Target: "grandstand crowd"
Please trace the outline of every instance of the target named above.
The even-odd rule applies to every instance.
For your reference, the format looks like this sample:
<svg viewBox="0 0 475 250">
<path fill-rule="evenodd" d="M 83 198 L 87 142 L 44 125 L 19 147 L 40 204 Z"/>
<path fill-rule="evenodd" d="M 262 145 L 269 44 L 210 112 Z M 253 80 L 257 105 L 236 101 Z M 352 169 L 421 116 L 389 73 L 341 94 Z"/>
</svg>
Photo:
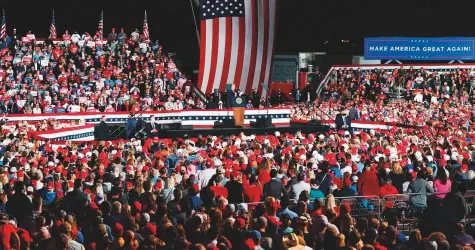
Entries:
<svg viewBox="0 0 475 250">
<path fill-rule="evenodd" d="M 57 145 L 48 140 L 40 141 L 29 135 L 29 131 L 58 129 L 82 124 L 50 120 L 35 124 L 24 122 L 12 123 L 3 117 L 0 150 L 0 249 L 221 249 L 472 249 L 474 231 L 471 225 L 471 203 L 467 198 L 468 190 L 475 190 L 475 138 L 472 105 L 474 101 L 472 71 L 460 70 L 429 72 L 420 67 L 394 71 L 349 69 L 332 72 L 330 81 L 319 98 L 293 103 L 285 102 L 281 93 L 275 93 L 272 105 L 289 105 L 295 120 L 335 120 L 336 128 L 325 134 L 279 133 L 268 135 L 200 136 L 196 138 L 183 137 L 175 141 L 165 138 L 154 138 L 111 141 L 73 142 Z M 138 109 L 159 110 L 204 109 L 207 105 L 191 91 L 193 86 L 165 53 L 158 42 L 142 41 L 137 31 L 128 36 L 123 30 L 116 35 L 114 30 L 106 43 L 89 35 L 67 34 L 59 44 L 48 41 L 42 44 L 5 39 L 2 44 L 0 78 L 1 111 L 8 114 L 133 111 Z M 352 130 L 351 121 L 388 122 L 392 129 Z M 249 107 L 261 107 L 270 104 L 256 93 L 251 93 Z M 413 223 L 408 231 L 401 226 Z"/>
</svg>

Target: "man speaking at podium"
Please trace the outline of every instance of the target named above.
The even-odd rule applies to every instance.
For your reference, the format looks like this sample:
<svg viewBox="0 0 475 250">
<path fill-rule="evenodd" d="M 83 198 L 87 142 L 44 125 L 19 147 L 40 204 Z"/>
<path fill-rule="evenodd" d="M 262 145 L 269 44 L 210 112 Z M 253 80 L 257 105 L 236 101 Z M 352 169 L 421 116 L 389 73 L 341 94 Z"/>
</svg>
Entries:
<svg viewBox="0 0 475 250">
<path fill-rule="evenodd" d="M 153 136 L 157 135 L 159 127 L 159 124 L 155 122 L 155 118 L 154 115 L 151 115 L 150 118 L 150 122 L 146 124 L 145 131 L 146 132 L 148 136 Z"/>
</svg>

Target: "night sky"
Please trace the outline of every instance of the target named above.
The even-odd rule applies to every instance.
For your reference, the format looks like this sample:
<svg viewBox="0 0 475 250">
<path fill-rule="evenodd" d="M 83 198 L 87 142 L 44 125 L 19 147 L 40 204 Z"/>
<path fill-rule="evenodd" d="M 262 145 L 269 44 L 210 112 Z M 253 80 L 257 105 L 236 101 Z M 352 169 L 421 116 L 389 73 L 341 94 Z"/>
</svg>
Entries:
<svg viewBox="0 0 475 250">
<path fill-rule="evenodd" d="M 446 1 L 436 0 L 400 0 L 396 1 L 380 0 L 279 0 L 276 46 L 276 54 L 319 51 L 325 51 L 330 54 L 347 53 L 361 54 L 363 50 L 362 43 L 365 36 L 475 36 L 475 1 L 457 0 Z M 117 1 L 113 3 L 109 1 L 55 1 L 10 1 L 2 2 L 1 8 L 5 9 L 7 18 L 7 30 L 10 34 L 15 26 L 20 35 L 24 35 L 30 28 L 37 37 L 48 37 L 52 9 L 55 9 L 58 34 L 62 35 L 64 30 L 84 32 L 96 32 L 101 10 L 104 9 L 104 24 L 106 37 L 112 27 L 118 28 L 123 27 L 129 33 L 135 28 L 142 28 L 144 10 L 147 9 L 150 34 L 153 40 L 159 39 L 167 52 L 177 52 L 177 59 L 191 68 L 197 68 L 199 57 L 199 48 L 197 43 L 192 13 L 189 0 L 149 0 L 141 1 L 135 0 Z M 350 40 L 350 44 L 340 44 L 341 39 Z M 324 46 L 325 40 L 330 42 Z"/>
</svg>

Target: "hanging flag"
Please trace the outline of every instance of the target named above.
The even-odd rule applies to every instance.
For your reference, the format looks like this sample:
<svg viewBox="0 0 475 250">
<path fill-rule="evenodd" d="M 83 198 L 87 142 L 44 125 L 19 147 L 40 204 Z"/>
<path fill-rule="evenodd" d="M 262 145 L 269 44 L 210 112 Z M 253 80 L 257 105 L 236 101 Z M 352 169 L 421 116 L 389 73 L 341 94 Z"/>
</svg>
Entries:
<svg viewBox="0 0 475 250">
<path fill-rule="evenodd" d="M 53 9 L 52 21 L 50 27 L 50 39 L 56 39 L 57 37 L 55 22 L 55 18 L 54 11 Z"/>
<path fill-rule="evenodd" d="M 201 18 L 200 65 L 198 87 L 205 93 L 210 93 L 215 89 L 224 90 L 226 83 L 231 83 L 248 95 L 254 88 L 262 93 L 262 87 L 259 83 L 269 83 L 273 52 L 277 4 L 275 0 L 204 0 L 200 4 Z"/>
<path fill-rule="evenodd" d="M 147 18 L 147 13 L 145 9 L 145 14 L 143 26 L 143 39 L 146 41 L 150 40 L 149 39 L 149 32 Z"/>
<path fill-rule="evenodd" d="M 103 17 L 103 11 L 101 11 L 101 16 L 98 27 L 98 30 L 100 34 L 101 40 L 103 37 L 103 20 L 104 22 Z"/>
<path fill-rule="evenodd" d="M 1 25 L 0 38 L 5 38 L 6 36 L 6 17 L 4 9 L 3 11 L 2 23 Z"/>
</svg>

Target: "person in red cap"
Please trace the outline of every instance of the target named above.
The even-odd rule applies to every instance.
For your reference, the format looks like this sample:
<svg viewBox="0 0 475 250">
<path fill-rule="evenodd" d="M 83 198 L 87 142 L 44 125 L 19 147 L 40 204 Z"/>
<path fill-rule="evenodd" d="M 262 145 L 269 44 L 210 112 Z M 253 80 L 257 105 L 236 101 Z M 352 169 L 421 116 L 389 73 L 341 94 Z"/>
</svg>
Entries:
<svg viewBox="0 0 475 250">
<path fill-rule="evenodd" d="M 7 221 L 9 220 L 7 215 L 5 214 L 0 214 L 0 246 L 2 249 L 9 250 L 14 248 L 11 248 L 11 242 L 13 242 L 16 247 L 16 249 L 20 249 L 21 244 L 20 242 L 20 238 L 15 227 Z"/>
<path fill-rule="evenodd" d="M 256 183 L 256 177 L 255 175 L 251 175 L 251 176 L 249 179 L 249 185 L 246 186 L 244 190 L 244 201 L 250 203 L 256 203 L 260 201 L 262 195 L 262 191 L 261 187 L 257 186 Z"/>
<path fill-rule="evenodd" d="M 344 177 L 343 182 L 343 187 L 340 189 L 334 191 L 333 193 L 334 197 L 351 197 L 356 195 L 354 190 L 351 188 L 352 184 L 352 183 L 348 174 L 345 173 L 347 176 Z"/>
<path fill-rule="evenodd" d="M 394 195 L 399 194 L 398 190 L 391 184 L 391 180 L 389 176 L 385 176 L 382 180 L 383 183 L 379 189 L 379 196 L 380 198 L 384 198 L 387 195 Z"/>
<path fill-rule="evenodd" d="M 214 186 L 213 184 L 210 188 L 214 193 L 214 197 L 222 196 L 224 198 L 228 198 L 228 190 L 224 187 L 222 185 L 223 180 L 223 176 L 221 175 L 215 175 L 214 182 Z M 210 181 L 211 183 L 211 180 Z"/>
<path fill-rule="evenodd" d="M 377 196 L 379 193 L 379 182 L 378 177 L 375 171 L 371 169 L 371 165 L 366 165 L 364 170 L 359 178 L 357 188 L 358 186 L 359 195 L 364 196 Z"/>
</svg>

